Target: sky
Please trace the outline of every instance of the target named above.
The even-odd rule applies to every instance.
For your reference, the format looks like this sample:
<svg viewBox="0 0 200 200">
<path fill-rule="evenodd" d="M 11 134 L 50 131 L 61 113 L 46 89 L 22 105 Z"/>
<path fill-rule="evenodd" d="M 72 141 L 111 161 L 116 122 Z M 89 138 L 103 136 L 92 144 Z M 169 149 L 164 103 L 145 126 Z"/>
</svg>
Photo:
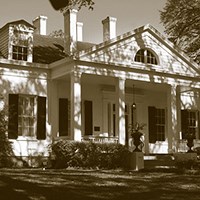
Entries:
<svg viewBox="0 0 200 200">
<path fill-rule="evenodd" d="M 98 43 L 103 42 L 103 33 L 102 20 L 108 16 L 117 18 L 117 36 L 127 32 L 139 27 L 147 24 L 151 24 L 155 28 L 162 33 L 164 32 L 164 28 L 160 22 L 160 15 L 159 10 L 162 10 L 165 5 L 167 0 L 94 0 L 95 3 L 93 12 L 86 8 L 82 8 L 78 13 L 78 21 L 83 23 L 83 40 L 87 42 Z M 23 19 L 32 24 L 32 20 L 40 15 L 44 15 L 48 17 L 47 28 L 47 34 L 48 34 L 55 30 L 63 29 L 64 25 L 64 21 L 63 14 L 59 11 L 54 10 L 49 1 L 50 0 L 1 0 L 0 13 L 0 27 L 4 26 L 6 23 L 18 20 Z"/>
</svg>

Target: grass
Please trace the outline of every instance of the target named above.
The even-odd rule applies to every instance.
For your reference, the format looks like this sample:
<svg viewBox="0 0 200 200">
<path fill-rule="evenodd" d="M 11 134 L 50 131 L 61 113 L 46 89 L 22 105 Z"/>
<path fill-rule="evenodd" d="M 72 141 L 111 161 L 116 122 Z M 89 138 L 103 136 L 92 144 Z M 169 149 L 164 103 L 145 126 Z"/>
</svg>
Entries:
<svg viewBox="0 0 200 200">
<path fill-rule="evenodd" d="M 93 199 L 106 200 L 125 200 L 129 199 L 142 200 L 181 200 L 185 199 L 190 200 L 199 200 L 200 196 L 200 174 L 180 174 L 172 172 L 157 172 L 153 171 L 133 172 L 126 172 L 118 170 L 77 170 L 73 169 L 59 170 L 47 169 L 49 170 L 35 169 L 0 169 L 0 200 L 8 200 L 12 199 L 17 200 L 71 200 L 89 200 Z"/>
</svg>

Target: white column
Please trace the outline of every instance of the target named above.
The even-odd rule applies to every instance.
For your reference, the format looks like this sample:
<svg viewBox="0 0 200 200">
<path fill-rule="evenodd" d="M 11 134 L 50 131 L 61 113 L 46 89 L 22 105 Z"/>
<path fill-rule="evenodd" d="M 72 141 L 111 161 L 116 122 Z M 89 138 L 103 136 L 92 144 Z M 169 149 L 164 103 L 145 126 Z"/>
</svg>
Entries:
<svg viewBox="0 0 200 200">
<path fill-rule="evenodd" d="M 178 121 L 177 105 L 178 101 L 177 103 L 177 85 L 173 84 L 175 85 L 171 85 L 170 89 L 168 91 L 168 107 L 167 118 L 168 124 L 167 128 L 168 134 L 168 152 L 171 153 L 175 152 L 176 150 L 176 141 L 178 133 L 178 126 L 177 119 Z"/>
<path fill-rule="evenodd" d="M 53 80 L 49 81 L 48 91 L 48 95 L 50 98 L 48 100 L 48 105 L 50 105 L 49 114 L 50 115 L 49 118 L 50 122 L 52 125 L 52 138 L 56 137 L 58 136 L 59 126 L 59 112 L 58 107 L 59 103 L 58 98 L 58 87 L 57 82 L 56 80 Z"/>
<path fill-rule="evenodd" d="M 83 41 L 83 23 L 81 22 L 77 22 L 77 41 Z"/>
<path fill-rule="evenodd" d="M 74 71 L 71 75 L 71 139 L 77 141 L 81 141 L 81 125 L 82 127 L 81 120 L 81 73 Z"/>
<path fill-rule="evenodd" d="M 118 87 L 118 96 L 119 102 L 118 100 L 119 106 L 119 143 L 125 145 L 125 139 L 126 135 L 125 130 L 125 79 L 119 78 Z"/>
<path fill-rule="evenodd" d="M 180 133 L 181 135 L 181 91 L 180 93 L 181 89 L 181 86 L 177 86 L 176 89 L 176 93 L 177 109 L 177 131 L 176 140 L 178 146 L 180 144 L 178 144 L 180 141 L 181 137 Z"/>
</svg>

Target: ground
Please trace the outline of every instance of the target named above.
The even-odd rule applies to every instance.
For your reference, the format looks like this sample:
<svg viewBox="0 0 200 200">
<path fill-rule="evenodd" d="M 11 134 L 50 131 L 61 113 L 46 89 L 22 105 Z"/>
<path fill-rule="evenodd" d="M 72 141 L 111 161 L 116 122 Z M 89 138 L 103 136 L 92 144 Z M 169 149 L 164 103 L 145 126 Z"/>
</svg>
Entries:
<svg viewBox="0 0 200 200">
<path fill-rule="evenodd" d="M 43 169 L 0 169 L 0 200 L 7 200 L 12 199 L 19 200 L 65 200 L 69 199 L 72 200 L 76 199 L 85 200 L 97 199 L 102 200 L 125 200 L 129 199 L 142 200 L 181 200 L 185 199 L 190 200 L 200 200 L 200 173 L 196 174 L 192 173 L 162 172 L 151 171 L 135 172 L 126 172 L 118 170 L 87 170 L 67 169 L 63 170 Z"/>
</svg>

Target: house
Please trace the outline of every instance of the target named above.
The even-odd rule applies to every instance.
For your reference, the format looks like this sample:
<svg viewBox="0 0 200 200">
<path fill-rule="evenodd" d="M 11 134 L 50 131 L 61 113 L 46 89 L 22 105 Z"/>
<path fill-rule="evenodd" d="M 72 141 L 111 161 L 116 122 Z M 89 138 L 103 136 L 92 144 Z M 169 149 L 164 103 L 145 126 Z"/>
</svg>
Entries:
<svg viewBox="0 0 200 200">
<path fill-rule="evenodd" d="M 153 27 L 150 25 L 146 25 L 116 37 L 116 18 L 108 17 L 102 21 L 103 27 L 103 42 L 99 44 L 93 44 L 82 41 L 82 23 L 77 22 L 77 10 L 63 10 L 64 22 L 64 39 L 51 37 L 46 35 L 46 27 L 47 17 L 39 16 L 30 24 L 24 20 L 20 20 L 8 23 L 0 29 L 0 93 L 4 96 L 2 100 L 9 110 L 8 136 L 13 145 L 14 152 L 17 156 L 26 157 L 37 155 L 48 156 L 48 144 L 56 140 L 61 139 L 80 141 L 87 140 L 98 142 L 117 142 L 124 145 L 130 145 L 130 139 L 128 128 L 130 124 L 137 122 L 146 124 L 144 132 L 144 154 L 164 154 L 187 151 L 186 138 L 187 133 L 193 134 L 195 146 L 200 146 L 200 119 L 199 115 L 200 107 L 200 73 L 199 66 L 191 60 Z"/>
</svg>

